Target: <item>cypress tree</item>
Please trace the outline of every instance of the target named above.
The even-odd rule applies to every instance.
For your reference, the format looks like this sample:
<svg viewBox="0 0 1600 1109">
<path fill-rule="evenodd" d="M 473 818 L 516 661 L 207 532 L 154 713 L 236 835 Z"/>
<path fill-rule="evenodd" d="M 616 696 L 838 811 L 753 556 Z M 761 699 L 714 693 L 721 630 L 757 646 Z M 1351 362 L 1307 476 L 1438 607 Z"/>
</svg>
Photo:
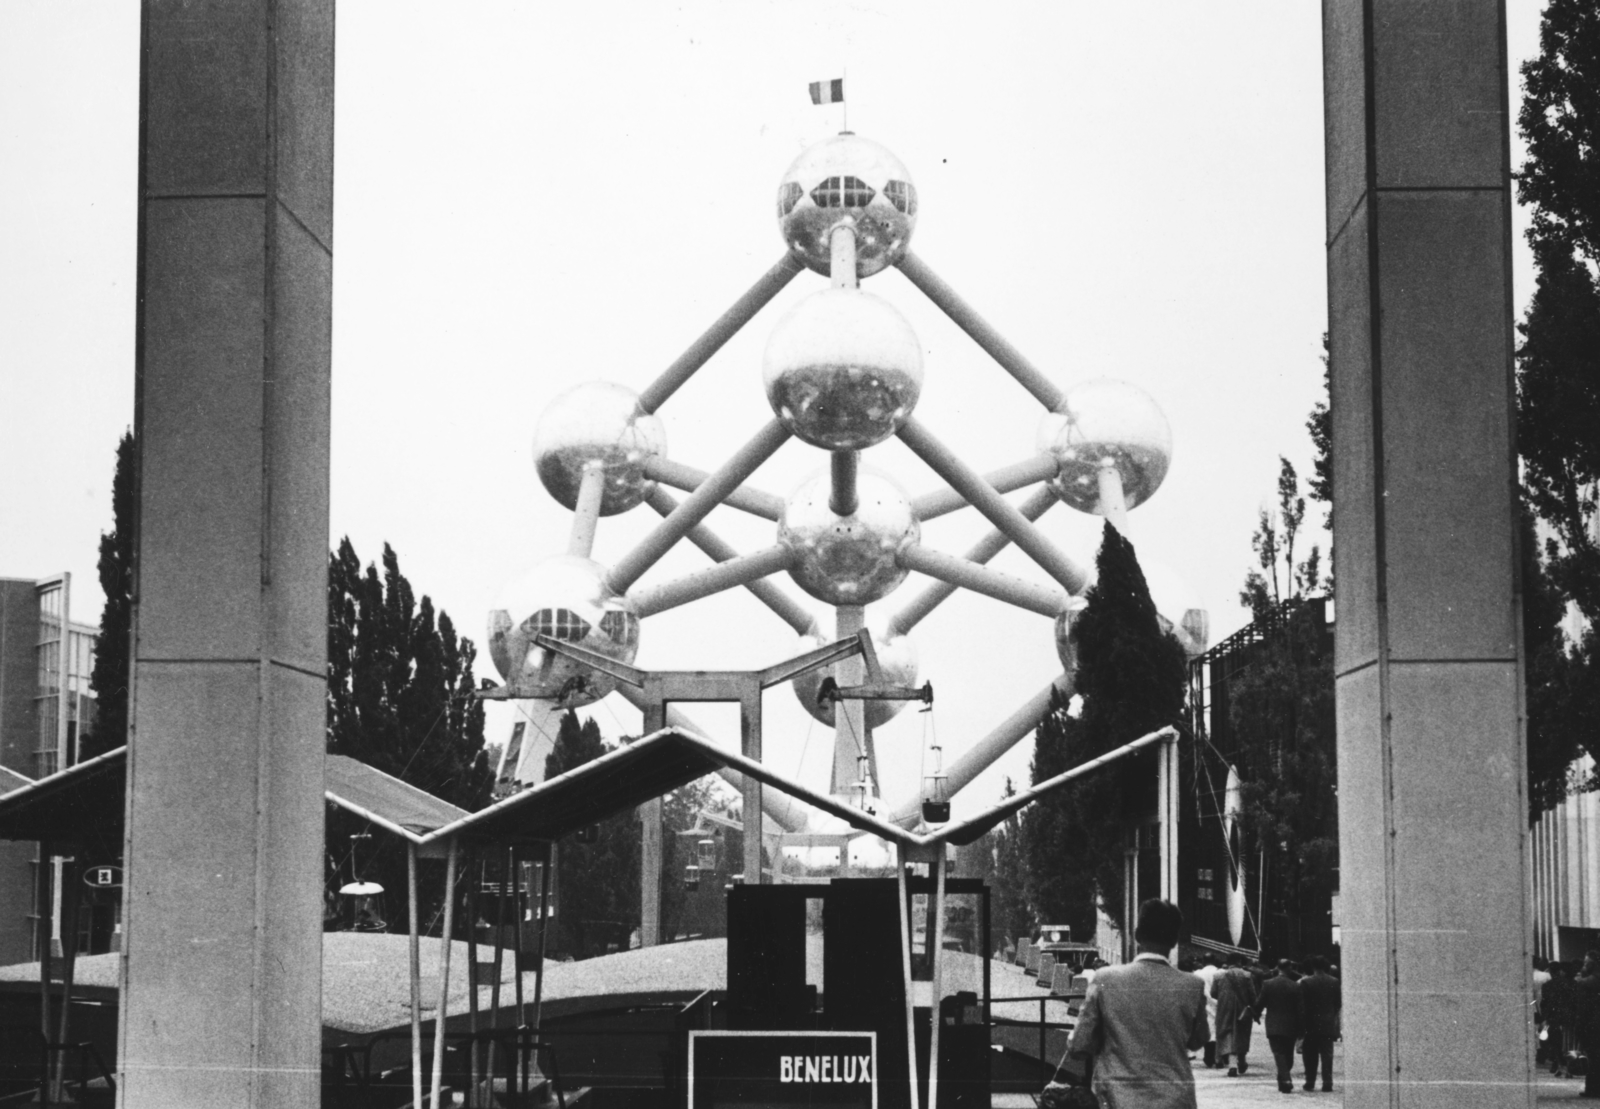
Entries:
<svg viewBox="0 0 1600 1109">
<path fill-rule="evenodd" d="M 327 747 L 329 753 L 350 756 L 470 811 L 487 803 L 493 775 L 484 746 L 483 704 L 472 697 L 475 648 L 471 641 L 457 635 L 448 615 L 436 612 L 429 596 L 418 602 L 392 548 L 384 545 L 382 577 L 372 563 L 364 571 L 348 536 L 330 556 L 328 580 L 328 654 Z M 389 930 L 405 930 L 404 900 L 407 880 L 403 845 L 386 834 L 373 833 L 367 822 L 342 810 L 329 808 L 327 834 L 330 891 L 358 876 L 386 887 Z M 438 915 L 438 882 L 431 877 L 421 883 L 423 921 Z"/>
<path fill-rule="evenodd" d="M 582 843 L 573 835 L 560 842 L 554 946 L 560 951 L 580 958 L 604 953 L 611 942 L 626 950 L 630 933 L 640 922 L 640 836 L 636 812 L 630 808 L 601 822 L 594 843 Z M 592 719 L 580 723 L 574 712 L 564 713 L 545 769 L 546 781 L 586 763 L 606 752 L 597 723 Z"/>
<path fill-rule="evenodd" d="M 137 510 L 136 445 L 132 432 L 126 432 L 118 443 L 112 488 L 113 530 L 100 536 L 98 574 L 105 601 L 95 645 L 95 661 L 89 685 L 96 698 L 96 717 L 89 732 L 80 736 L 78 758 L 82 761 L 123 745 L 127 738 L 134 552 Z"/>
<path fill-rule="evenodd" d="M 1074 722 L 1059 702 L 1036 734 L 1035 781 L 1098 756 L 1162 727 L 1180 722 L 1185 696 L 1186 658 L 1176 639 L 1162 628 L 1132 545 L 1107 522 L 1097 560 L 1097 581 L 1071 631 L 1079 659 L 1076 687 L 1084 702 L 1081 716 Z M 1121 928 L 1124 854 L 1130 827 L 1155 809 L 1155 758 L 1147 751 L 1059 791 L 1028 819 L 1040 825 L 1029 850 L 1030 880 L 1040 895 L 1067 899 L 1047 904 L 1051 911 L 1061 911 L 1075 927 L 1092 917 L 1092 903 L 1083 904 L 1092 887 L 1109 918 Z"/>
</svg>

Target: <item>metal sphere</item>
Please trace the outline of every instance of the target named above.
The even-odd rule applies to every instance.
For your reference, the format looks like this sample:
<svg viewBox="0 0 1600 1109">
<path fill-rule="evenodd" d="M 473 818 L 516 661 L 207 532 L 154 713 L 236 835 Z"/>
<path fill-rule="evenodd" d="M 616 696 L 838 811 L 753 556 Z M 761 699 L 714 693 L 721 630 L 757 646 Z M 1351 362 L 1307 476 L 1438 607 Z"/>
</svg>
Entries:
<svg viewBox="0 0 1600 1109">
<path fill-rule="evenodd" d="M 915 686 L 919 673 L 918 651 L 908 635 L 889 637 L 881 626 L 871 626 L 874 646 L 884 681 L 894 685 Z M 817 696 L 823 680 L 830 673 L 827 667 L 798 676 L 791 683 L 798 699 L 812 717 L 826 726 L 833 727 L 835 723 L 835 704 L 819 704 Z M 891 701 L 865 701 L 866 724 L 874 729 L 883 726 L 901 712 L 907 702 Z M 826 645 L 822 637 L 802 636 L 796 654 Z"/>
<path fill-rule="evenodd" d="M 827 470 L 807 481 L 788 498 L 779 522 L 778 542 L 796 555 L 790 576 L 807 594 L 833 605 L 864 605 L 880 599 L 894 590 L 908 574 L 897 561 L 898 551 L 920 539 L 920 526 L 904 493 L 889 478 L 863 468 L 857 478 L 858 507 L 855 515 L 838 517 L 829 506 L 831 481 Z"/>
<path fill-rule="evenodd" d="M 1059 659 L 1066 674 L 1073 674 L 1078 666 L 1076 647 L 1071 638 L 1072 624 L 1087 606 L 1087 601 L 1081 596 L 1075 596 L 1070 598 L 1056 618 L 1054 624 L 1055 643 Z"/>
<path fill-rule="evenodd" d="M 1059 466 L 1058 475 L 1049 485 L 1066 504 L 1089 514 L 1099 509 L 1099 470 L 1112 465 L 1120 475 L 1126 507 L 1131 509 L 1149 499 L 1161 485 L 1170 463 L 1172 444 L 1170 425 L 1153 399 L 1134 385 L 1111 379 L 1097 379 L 1071 387 L 1053 412 L 1047 413 L 1039 425 L 1038 448 L 1055 456 Z"/>
<path fill-rule="evenodd" d="M 857 276 L 869 277 L 902 258 L 916 223 L 918 196 L 904 165 L 883 146 L 850 133 L 842 133 L 808 148 L 790 166 L 779 185 L 777 210 L 780 230 L 788 247 L 812 269 L 827 276 L 831 268 L 831 235 L 834 228 L 849 219 L 857 229 Z"/>
<path fill-rule="evenodd" d="M 923 383 L 923 359 L 919 339 L 905 318 L 884 299 L 859 290 L 827 289 L 805 298 L 778 322 L 767 343 L 763 371 L 766 392 L 773 409 L 792 433 L 807 443 L 828 450 L 861 450 L 883 441 L 895 433 L 913 411 Z"/>
<path fill-rule="evenodd" d="M 537 474 L 551 496 L 568 509 L 575 509 L 583 471 L 589 463 L 599 462 L 606 472 L 600 514 L 615 515 L 638 505 L 654 487 L 642 470 L 647 459 L 666 454 L 666 435 L 660 419 L 639 409 L 637 392 L 610 382 L 588 382 L 574 387 L 557 396 L 540 416 L 534 435 L 533 450 Z"/>
<path fill-rule="evenodd" d="M 638 650 L 640 619 L 624 596 L 612 592 L 605 583 L 606 569 L 590 559 L 561 554 L 544 560 L 505 587 L 488 620 L 489 652 L 496 667 L 514 696 L 558 700 L 569 708 L 592 703 L 615 689 L 616 680 L 556 654 L 547 672 L 542 673 L 548 653 L 532 641 L 541 632 L 581 648 L 630 664 Z"/>
<path fill-rule="evenodd" d="M 1141 561 L 1141 567 L 1163 630 L 1174 634 L 1191 659 L 1203 653 L 1209 644 L 1209 615 L 1202 599 L 1183 577 L 1166 563 L 1146 555 Z"/>
</svg>

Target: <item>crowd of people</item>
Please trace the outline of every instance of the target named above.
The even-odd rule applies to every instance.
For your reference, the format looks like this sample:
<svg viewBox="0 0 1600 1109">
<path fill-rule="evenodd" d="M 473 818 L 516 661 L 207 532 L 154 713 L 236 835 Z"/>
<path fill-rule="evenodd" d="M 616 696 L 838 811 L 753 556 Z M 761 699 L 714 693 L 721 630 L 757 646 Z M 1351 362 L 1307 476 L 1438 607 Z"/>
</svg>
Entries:
<svg viewBox="0 0 1600 1109">
<path fill-rule="evenodd" d="M 1292 1073 L 1297 1045 L 1304 1063 L 1304 1091 L 1333 1090 L 1332 1047 L 1340 1032 L 1340 985 L 1330 961 L 1317 955 L 1297 965 L 1286 958 L 1271 968 L 1232 956 L 1225 965 L 1173 966 L 1168 958 L 1182 934 L 1183 913 L 1172 903 L 1154 898 L 1140 905 L 1134 935 L 1138 953 L 1132 963 L 1100 969 L 1090 982 L 1067 1051 L 1040 1104 L 1047 1109 L 1068 1109 L 1074 1094 L 1091 1088 L 1102 1109 L 1195 1109 L 1194 1066 L 1199 1052 L 1206 1067 L 1226 1066 L 1229 1077 L 1247 1074 L 1253 1026 L 1261 1022 L 1276 1065 L 1278 1088 L 1285 1093 L 1295 1093 Z"/>
<path fill-rule="evenodd" d="M 1589 950 L 1581 963 L 1547 961 L 1541 957 L 1534 959 L 1534 1016 L 1538 1029 L 1537 1062 L 1559 1077 L 1584 1076 L 1585 1082 L 1581 1096 L 1589 1098 L 1600 1097 L 1600 1027 L 1600 951 Z"/>
<path fill-rule="evenodd" d="M 1316 955 L 1297 963 L 1283 958 L 1273 966 L 1263 962 L 1252 964 L 1240 956 L 1232 956 L 1221 967 L 1214 962 L 1184 967 L 1205 983 L 1211 1039 L 1204 1048 L 1203 1064 L 1211 1069 L 1226 1065 L 1229 1078 L 1247 1074 L 1254 1026 L 1260 1022 L 1274 1059 L 1279 1090 L 1293 1093 L 1293 1068 L 1297 1045 L 1303 1064 L 1303 1090 L 1315 1090 L 1320 1075 L 1322 1091 L 1332 1091 L 1332 1046 L 1340 1034 L 1341 993 L 1339 981 L 1329 960 Z"/>
</svg>

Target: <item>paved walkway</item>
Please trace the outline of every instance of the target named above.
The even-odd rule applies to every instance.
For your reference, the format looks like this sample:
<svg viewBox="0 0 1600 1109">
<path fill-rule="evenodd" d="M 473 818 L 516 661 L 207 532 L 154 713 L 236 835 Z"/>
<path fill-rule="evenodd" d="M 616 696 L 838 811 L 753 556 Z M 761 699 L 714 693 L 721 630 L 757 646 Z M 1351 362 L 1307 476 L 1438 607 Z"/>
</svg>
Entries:
<svg viewBox="0 0 1600 1109">
<path fill-rule="evenodd" d="M 1277 1088 L 1272 1058 L 1268 1052 L 1251 1062 L 1248 1073 L 1242 1077 L 1228 1078 L 1225 1070 L 1209 1070 L 1197 1062 L 1195 1066 L 1196 1090 L 1199 1109 L 1236 1109 L 1272 1105 L 1303 1105 L 1310 1109 L 1343 1109 L 1342 1044 L 1335 1044 L 1334 1091 L 1326 1093 L 1302 1091 L 1304 1075 L 1297 1055 L 1294 1073 L 1295 1091 L 1293 1096 L 1280 1093 Z M 1538 1073 L 1538 1105 L 1550 1105 L 1570 1101 L 1586 1104 L 1593 1103 L 1578 1097 L 1584 1079 L 1556 1079 L 1542 1067 Z M 1033 1109 L 1036 1100 L 1030 1095 L 995 1095 L 993 1109 Z"/>
</svg>

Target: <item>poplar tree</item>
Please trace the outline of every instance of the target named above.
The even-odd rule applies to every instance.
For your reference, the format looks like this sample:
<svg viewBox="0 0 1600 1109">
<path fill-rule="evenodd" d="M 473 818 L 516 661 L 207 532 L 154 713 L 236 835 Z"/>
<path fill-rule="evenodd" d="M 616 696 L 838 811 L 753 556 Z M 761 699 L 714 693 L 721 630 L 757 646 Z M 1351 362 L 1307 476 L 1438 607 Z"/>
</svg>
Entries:
<svg viewBox="0 0 1600 1109">
<path fill-rule="evenodd" d="M 1035 782 L 1181 720 L 1186 686 L 1186 657 L 1178 641 L 1161 626 L 1133 546 L 1107 522 L 1097 560 L 1097 581 L 1071 631 L 1079 662 L 1075 687 L 1083 702 L 1082 714 L 1074 721 L 1059 701 L 1036 733 Z M 1123 927 L 1124 853 L 1132 827 L 1155 809 L 1155 756 L 1145 751 L 1065 788 L 1031 807 L 1023 826 L 1035 909 L 1062 913 L 1075 928 L 1082 922 L 1085 936 L 1092 933 L 1094 895 L 1115 926 Z"/>
<path fill-rule="evenodd" d="M 80 734 L 78 756 L 79 762 L 124 745 L 127 737 L 135 526 L 137 513 L 136 446 L 132 431 L 125 432 L 118 444 L 112 488 L 113 530 L 100 536 L 98 574 L 105 601 L 95 642 L 95 660 L 89 683 L 96 700 L 95 720 L 86 734 Z"/>
<path fill-rule="evenodd" d="M 627 809 L 600 822 L 592 842 L 579 842 L 590 837 L 569 836 L 560 841 L 553 946 L 561 952 L 580 957 L 605 953 L 607 944 L 613 942 L 626 951 L 630 932 L 640 923 L 640 829 L 635 809 Z M 603 755 L 607 750 L 595 720 L 580 721 L 574 712 L 564 713 L 544 772 L 547 781 Z"/>
</svg>

